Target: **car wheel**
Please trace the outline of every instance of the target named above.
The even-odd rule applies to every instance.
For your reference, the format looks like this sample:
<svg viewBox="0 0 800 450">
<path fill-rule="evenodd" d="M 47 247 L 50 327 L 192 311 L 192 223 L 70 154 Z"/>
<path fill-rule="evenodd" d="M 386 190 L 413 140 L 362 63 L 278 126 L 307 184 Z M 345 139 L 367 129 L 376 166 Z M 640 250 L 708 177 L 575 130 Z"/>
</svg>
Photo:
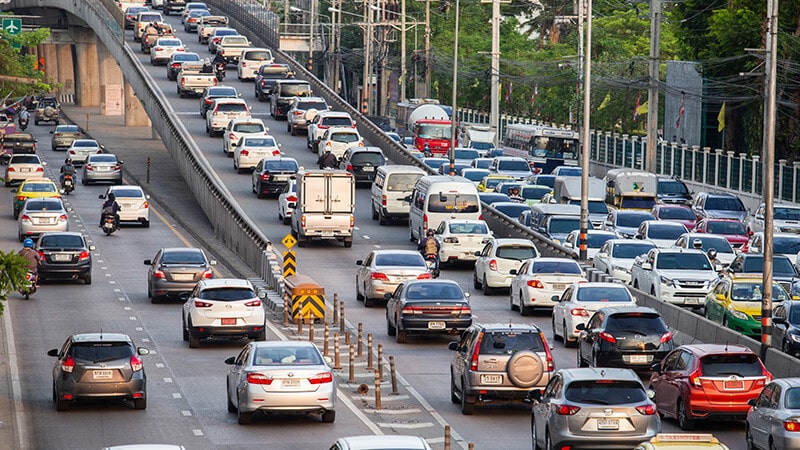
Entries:
<svg viewBox="0 0 800 450">
<path fill-rule="evenodd" d="M 568 347 L 576 346 L 578 341 L 569 339 L 567 331 L 566 321 L 563 321 L 562 326 L 562 338 L 564 345 L 565 348 Z"/>
<path fill-rule="evenodd" d="M 335 411 L 331 410 L 327 410 L 322 414 L 321 419 L 323 423 L 334 423 L 335 419 Z"/>
<path fill-rule="evenodd" d="M 134 409 L 138 410 L 142 410 L 146 409 L 147 405 L 147 401 L 146 398 L 138 398 L 133 400 Z"/>
<path fill-rule="evenodd" d="M 364 300 L 364 296 L 360 294 L 360 292 L 358 288 L 358 281 L 356 278 L 356 300 L 358 301 L 362 301 Z"/>
<path fill-rule="evenodd" d="M 343 243 L 345 248 L 351 248 L 352 246 L 352 241 L 350 237 L 350 239 L 346 238 L 345 239 Z"/>
<path fill-rule="evenodd" d="M 748 425 L 746 428 L 746 449 L 749 450 L 756 450 L 756 446 L 754 445 L 750 427 Z"/>
<path fill-rule="evenodd" d="M 92 283 L 92 277 L 91 273 L 83 277 L 83 283 L 86 285 L 91 285 Z"/>
<path fill-rule="evenodd" d="M 298 233 L 297 240 L 298 241 L 297 243 L 298 247 L 305 247 L 306 245 L 306 238 L 301 236 Z"/>
<path fill-rule="evenodd" d="M 491 296 L 494 292 L 493 288 L 490 287 L 487 282 L 486 276 L 484 275 L 482 283 L 483 291 L 484 295 L 489 296 Z"/>
<path fill-rule="evenodd" d="M 519 306 L 515 305 L 514 302 L 514 298 L 513 294 L 510 293 L 509 298 L 509 302 L 510 310 L 513 311 L 517 311 L 520 309 Z"/>
<path fill-rule="evenodd" d="M 185 318 L 182 321 L 182 327 L 183 341 L 189 341 L 189 334 L 188 329 L 186 325 Z"/>
<path fill-rule="evenodd" d="M 150 221 L 145 219 L 144 218 L 141 222 L 142 226 L 145 228 L 149 228 L 150 226 Z"/>
<path fill-rule="evenodd" d="M 456 389 L 453 374 L 451 369 L 450 376 L 450 391 L 451 401 L 453 404 L 457 404 L 461 401 L 460 400 L 456 392 Z"/>
<path fill-rule="evenodd" d="M 407 341 L 407 331 L 397 328 L 396 333 L 396 342 L 400 344 L 406 343 Z"/>
<path fill-rule="evenodd" d="M 371 214 L 372 212 L 372 218 L 373 220 L 377 220 L 379 218 L 379 214 L 376 208 L 374 203 L 372 203 Z"/>
<path fill-rule="evenodd" d="M 252 412 L 244 412 L 240 410 L 242 409 L 238 409 L 237 412 L 238 412 L 237 419 L 239 425 L 247 425 L 251 423 L 252 421 Z"/>
<path fill-rule="evenodd" d="M 283 220 L 283 224 L 285 225 L 289 225 L 291 220 L 290 217 L 286 216 L 284 216 Z"/>
<path fill-rule="evenodd" d="M 86 178 L 82 178 L 81 183 L 85 186 L 89 184 L 87 179 L 86 181 Z"/>
<path fill-rule="evenodd" d="M 556 331 L 555 317 L 553 316 L 551 319 L 552 339 L 553 340 L 559 340 L 560 338 Z"/>
<path fill-rule="evenodd" d="M 689 416 L 686 406 L 682 400 L 683 399 L 679 399 L 677 405 L 677 409 L 678 423 L 681 429 L 685 431 L 690 431 L 694 429 L 694 422 Z"/>
<path fill-rule="evenodd" d="M 476 400 L 474 396 L 467 395 L 467 393 L 462 390 L 461 395 L 461 409 L 462 415 L 471 415 L 474 413 Z M 465 384 L 462 380 L 462 385 L 466 385 Z"/>
<path fill-rule="evenodd" d="M 383 213 L 379 211 L 378 214 L 378 221 L 379 225 L 385 225 L 388 223 L 388 219 Z"/>
<path fill-rule="evenodd" d="M 395 336 L 397 331 L 395 326 L 393 326 L 387 316 L 386 324 L 387 322 L 387 335 L 390 336 Z"/>
<path fill-rule="evenodd" d="M 473 288 L 476 289 L 481 289 L 482 287 L 481 283 L 479 281 L 477 276 L 477 272 L 474 272 L 473 275 Z"/>
<path fill-rule="evenodd" d="M 59 411 L 65 411 L 69 410 L 71 401 L 58 399 L 56 401 L 56 410 Z"/>
<path fill-rule="evenodd" d="M 367 308 L 373 306 L 374 306 L 375 300 L 370 298 L 365 294 L 363 297 L 364 301 L 364 307 Z"/>
<path fill-rule="evenodd" d="M 195 336 L 192 331 L 192 324 L 190 320 L 187 327 L 189 336 L 188 337 L 189 344 L 189 348 L 198 348 L 200 345 L 200 338 Z"/>
<path fill-rule="evenodd" d="M 254 339 L 255 341 L 259 341 L 261 342 L 266 341 L 267 335 L 266 331 L 266 327 L 261 331 L 257 333 L 256 332 Z"/>
</svg>

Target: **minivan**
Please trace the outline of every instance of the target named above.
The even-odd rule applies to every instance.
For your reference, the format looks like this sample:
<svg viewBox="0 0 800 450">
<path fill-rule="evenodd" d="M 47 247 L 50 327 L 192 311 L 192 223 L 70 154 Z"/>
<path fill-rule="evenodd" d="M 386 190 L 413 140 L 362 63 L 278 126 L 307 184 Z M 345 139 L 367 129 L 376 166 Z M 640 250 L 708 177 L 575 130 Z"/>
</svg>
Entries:
<svg viewBox="0 0 800 450">
<path fill-rule="evenodd" d="M 410 241 L 418 242 L 429 228 L 436 229 L 443 220 L 452 219 L 482 219 L 482 211 L 477 189 L 473 183 L 467 179 L 459 176 L 429 175 L 420 178 L 415 185 L 411 195 L 406 197 L 410 203 L 409 218 Z"/>
<path fill-rule="evenodd" d="M 410 204 L 404 198 L 410 195 L 417 181 L 427 174 L 423 169 L 409 165 L 384 165 L 377 168 L 371 191 L 372 218 L 378 220 L 380 225 L 385 225 L 391 218 L 408 219 Z"/>
<path fill-rule="evenodd" d="M 270 50 L 265 48 L 249 48 L 244 50 L 237 66 L 237 76 L 240 81 L 255 79 L 256 73 L 263 64 L 273 64 L 273 56 Z"/>
</svg>

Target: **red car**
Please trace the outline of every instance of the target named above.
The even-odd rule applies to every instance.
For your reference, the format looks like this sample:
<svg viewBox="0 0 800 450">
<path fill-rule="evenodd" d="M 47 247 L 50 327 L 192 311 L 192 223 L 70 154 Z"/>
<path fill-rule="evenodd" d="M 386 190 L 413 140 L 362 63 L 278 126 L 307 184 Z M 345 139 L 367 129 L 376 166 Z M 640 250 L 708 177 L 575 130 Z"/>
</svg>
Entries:
<svg viewBox="0 0 800 450">
<path fill-rule="evenodd" d="M 747 401 L 758 397 L 764 386 L 772 380 L 772 375 L 765 367 L 757 354 L 746 347 L 738 345 L 712 344 L 683 345 L 669 353 L 660 363 L 653 366 L 653 372 L 650 379 L 650 386 L 655 392 L 655 401 L 658 412 L 667 417 L 676 418 L 682 430 L 691 430 L 697 420 L 713 418 L 732 419 L 740 420 L 745 418 L 750 408 Z"/>
<path fill-rule="evenodd" d="M 749 233 L 741 221 L 734 219 L 716 219 L 706 218 L 699 221 L 696 226 L 694 231 L 702 233 L 716 234 L 724 236 L 734 249 L 738 249 L 746 252 L 746 246 L 752 233 Z"/>
<path fill-rule="evenodd" d="M 656 219 L 660 220 L 676 222 L 683 224 L 690 231 L 694 230 L 698 220 L 693 211 L 689 206 L 673 204 L 656 204 L 651 211 L 651 213 Z"/>
</svg>

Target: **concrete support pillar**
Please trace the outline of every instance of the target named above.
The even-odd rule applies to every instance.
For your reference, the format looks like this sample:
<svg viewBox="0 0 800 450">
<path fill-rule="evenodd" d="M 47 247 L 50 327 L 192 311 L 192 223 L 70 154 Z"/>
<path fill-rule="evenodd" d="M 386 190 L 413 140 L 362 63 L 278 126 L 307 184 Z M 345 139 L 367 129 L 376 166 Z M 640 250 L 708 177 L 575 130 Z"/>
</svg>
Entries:
<svg viewBox="0 0 800 450">
<path fill-rule="evenodd" d="M 54 82 L 58 81 L 59 69 L 58 53 L 57 44 L 51 43 L 45 43 L 41 45 L 42 49 L 42 54 L 39 56 L 43 56 L 45 64 L 44 67 L 45 79 L 46 81 L 51 80 Z"/>
<path fill-rule="evenodd" d="M 151 122 L 140 101 L 134 92 L 130 84 L 126 80 L 124 84 L 125 126 L 151 126 Z"/>
<path fill-rule="evenodd" d="M 66 97 L 74 99 L 76 93 L 75 84 L 75 72 L 73 62 L 73 46 L 70 44 L 57 44 L 56 48 L 58 64 L 57 69 L 57 74 L 56 78 L 57 82 L 61 84 L 60 94 Z"/>
<path fill-rule="evenodd" d="M 71 30 L 75 39 L 76 61 L 77 66 L 76 101 L 79 106 L 100 106 L 100 86 L 98 64 L 98 55 L 97 46 L 92 30 L 80 28 L 73 28 Z"/>
<path fill-rule="evenodd" d="M 99 68 L 99 78 L 100 112 L 101 115 L 122 115 L 124 110 L 123 81 L 123 76 L 120 68 L 113 57 L 100 40 L 96 41 L 97 57 L 97 64 Z"/>
</svg>

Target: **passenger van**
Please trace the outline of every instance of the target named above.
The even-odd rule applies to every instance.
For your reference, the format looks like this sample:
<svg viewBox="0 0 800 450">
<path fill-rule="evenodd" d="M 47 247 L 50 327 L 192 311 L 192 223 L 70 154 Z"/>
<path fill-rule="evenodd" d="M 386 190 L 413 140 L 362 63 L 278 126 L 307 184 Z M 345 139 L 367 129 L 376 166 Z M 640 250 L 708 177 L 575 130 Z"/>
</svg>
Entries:
<svg viewBox="0 0 800 450">
<path fill-rule="evenodd" d="M 385 225 L 389 218 L 408 219 L 410 204 L 404 199 L 411 194 L 416 183 L 421 177 L 428 175 L 425 171 L 415 166 L 407 165 L 384 165 L 377 168 L 371 191 L 372 218 L 378 220 L 380 225 Z"/>
<path fill-rule="evenodd" d="M 570 232 L 580 228 L 580 206 L 569 204 L 548 204 L 540 203 L 532 206 L 531 211 L 530 228 L 553 239 L 557 243 L 562 242 Z M 590 220 L 587 225 L 587 229 L 594 229 Z"/>
<path fill-rule="evenodd" d="M 482 219 L 481 205 L 476 186 L 469 180 L 460 176 L 428 175 L 420 178 L 415 185 L 411 196 L 407 197 L 410 202 L 409 218 L 410 240 L 418 241 L 425 235 L 425 231 L 429 228 L 436 229 L 442 221 L 449 219 Z"/>
</svg>

